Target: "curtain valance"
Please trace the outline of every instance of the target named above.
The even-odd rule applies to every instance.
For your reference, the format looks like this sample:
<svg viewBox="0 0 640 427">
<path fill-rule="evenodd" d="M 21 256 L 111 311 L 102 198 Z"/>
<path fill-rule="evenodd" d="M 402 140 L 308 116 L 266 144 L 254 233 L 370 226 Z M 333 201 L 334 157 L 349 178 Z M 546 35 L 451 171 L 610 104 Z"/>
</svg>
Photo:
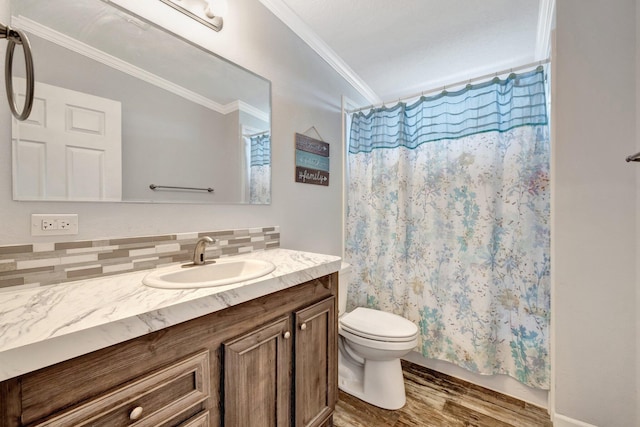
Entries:
<svg viewBox="0 0 640 427">
<path fill-rule="evenodd" d="M 251 152 L 250 156 L 251 162 L 251 166 L 261 166 L 270 164 L 270 148 L 271 144 L 270 139 L 270 133 L 267 133 L 259 135 L 250 137 L 251 147 Z"/>
<path fill-rule="evenodd" d="M 359 112 L 352 115 L 349 150 L 350 153 L 368 152 L 381 148 L 394 148 L 402 146 L 412 149 L 427 142 L 449 139 L 456 139 L 480 133 L 494 131 L 503 132 L 525 125 L 547 125 L 547 119 L 544 70 L 540 67 L 536 70 L 520 74 L 511 74 L 504 80 L 496 78 L 488 82 L 468 86 L 456 92 L 445 92 L 429 97 L 424 96 L 411 105 L 402 102 L 392 107 L 384 107 L 373 109 L 367 113 Z"/>
</svg>

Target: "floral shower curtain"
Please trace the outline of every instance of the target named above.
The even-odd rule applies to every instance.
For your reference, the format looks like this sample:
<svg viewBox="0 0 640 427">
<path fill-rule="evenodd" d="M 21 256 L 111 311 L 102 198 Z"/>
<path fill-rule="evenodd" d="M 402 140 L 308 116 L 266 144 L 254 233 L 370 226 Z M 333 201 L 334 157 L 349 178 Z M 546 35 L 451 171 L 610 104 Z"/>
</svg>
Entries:
<svg viewBox="0 0 640 427">
<path fill-rule="evenodd" d="M 507 374 L 530 386 L 549 389 L 550 235 L 549 143 L 546 108 L 544 70 L 538 70 L 467 87 L 462 90 L 421 99 L 412 105 L 401 104 L 352 115 L 348 159 L 348 189 L 346 261 L 353 265 L 354 278 L 348 299 L 349 307 L 366 306 L 396 313 L 414 321 L 420 328 L 419 349 L 425 357 L 449 361 L 477 373 L 488 374 Z"/>
<path fill-rule="evenodd" d="M 269 132 L 249 137 L 250 151 L 249 183 L 250 203 L 255 204 L 270 204 L 270 183 L 271 177 L 270 154 L 270 148 L 271 144 Z"/>
</svg>

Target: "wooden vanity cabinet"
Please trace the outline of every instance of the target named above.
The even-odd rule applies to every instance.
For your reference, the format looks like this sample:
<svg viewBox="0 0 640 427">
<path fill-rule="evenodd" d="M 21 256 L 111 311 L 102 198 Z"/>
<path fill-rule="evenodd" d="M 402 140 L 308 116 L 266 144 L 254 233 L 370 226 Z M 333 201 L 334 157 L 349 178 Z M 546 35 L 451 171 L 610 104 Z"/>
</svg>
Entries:
<svg viewBox="0 0 640 427">
<path fill-rule="evenodd" d="M 224 343 L 224 427 L 256 426 L 271 427 L 290 425 L 291 413 L 291 369 L 292 341 L 290 316 L 286 316 L 237 338 Z"/>
<path fill-rule="evenodd" d="M 334 297 L 319 302 L 306 308 L 295 312 L 295 328 L 296 332 L 294 345 L 295 375 L 294 389 L 295 427 L 315 427 L 324 425 L 332 416 L 337 398 L 337 315 L 336 298 Z"/>
<path fill-rule="evenodd" d="M 285 316 L 223 344 L 224 352 L 224 427 L 258 426 L 265 427 L 279 426 L 316 427 L 324 425 L 330 420 L 335 408 L 336 396 L 336 370 L 335 297 L 329 297 L 315 304 L 295 312 L 293 316 Z"/>
<path fill-rule="evenodd" d="M 223 426 L 330 426 L 337 397 L 337 342 L 336 315 L 337 272 L 284 290 L 36 371 L 0 383 L 0 427 L 127 426 L 194 427 Z"/>
<path fill-rule="evenodd" d="M 42 422 L 36 422 L 33 427 L 73 427 L 87 425 L 94 427 L 108 427 L 134 424 L 141 427 L 151 427 L 165 424 L 185 426 L 193 423 L 192 418 L 208 419 L 208 412 L 201 404 L 209 398 L 210 387 L 209 382 L 209 351 L 203 351 L 192 356 L 174 363 L 160 370 L 141 377 L 106 394 L 92 399 L 74 408 L 51 417 Z M 84 387 L 91 387 L 89 383 Z"/>
</svg>

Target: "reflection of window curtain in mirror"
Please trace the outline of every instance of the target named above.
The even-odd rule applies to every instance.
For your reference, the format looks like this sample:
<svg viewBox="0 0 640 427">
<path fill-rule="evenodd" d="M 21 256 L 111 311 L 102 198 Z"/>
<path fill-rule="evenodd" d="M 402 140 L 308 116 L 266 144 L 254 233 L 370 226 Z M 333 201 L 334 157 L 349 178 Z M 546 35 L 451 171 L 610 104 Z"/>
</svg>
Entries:
<svg viewBox="0 0 640 427">
<path fill-rule="evenodd" d="M 250 145 L 249 189 L 250 191 L 250 203 L 255 204 L 270 204 L 270 178 L 271 174 L 270 157 L 270 134 L 269 132 L 249 137 Z"/>
</svg>

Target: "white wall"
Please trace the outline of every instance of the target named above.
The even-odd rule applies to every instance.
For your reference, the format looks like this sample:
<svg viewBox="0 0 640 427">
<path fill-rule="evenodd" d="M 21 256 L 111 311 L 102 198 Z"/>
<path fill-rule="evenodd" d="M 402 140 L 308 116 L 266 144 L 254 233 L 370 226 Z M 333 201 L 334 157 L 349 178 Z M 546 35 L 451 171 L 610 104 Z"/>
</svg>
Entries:
<svg viewBox="0 0 640 427">
<path fill-rule="evenodd" d="M 557 11 L 554 116 L 556 135 L 553 157 L 555 163 L 553 219 L 555 255 L 551 263 L 554 270 L 555 386 L 555 410 L 562 425 L 570 425 L 569 419 L 600 426 L 638 426 L 636 370 L 637 366 L 636 341 L 636 209 L 638 164 L 626 164 L 624 158 L 636 151 L 636 89 L 635 0 L 600 1 L 596 0 L 558 0 Z"/>
<path fill-rule="evenodd" d="M 56 240 L 50 237 L 34 238 L 29 235 L 30 213 L 78 213 L 80 221 L 78 240 L 111 236 L 125 236 L 213 229 L 276 225 L 281 226 L 281 247 L 335 254 L 341 254 L 341 137 L 340 96 L 344 94 L 364 104 L 364 100 L 314 52 L 256 0 L 230 0 L 223 31 L 216 33 L 186 18 L 173 20 L 176 30 L 220 55 L 272 81 L 272 161 L 272 206 L 224 205 L 171 205 L 17 202 L 11 200 L 11 183 L 10 114 L 3 95 L 0 104 L 0 172 L 0 217 L 2 221 L 0 232 L 0 244 L 23 243 Z M 331 185 L 327 187 L 294 183 L 294 133 L 305 131 L 314 125 L 327 142 L 331 143 Z M 132 7 L 154 9 L 163 7 L 156 1 L 122 0 Z M 0 0 L 0 21 L 8 23 L 9 0 Z M 7 43 L 0 43 L 3 51 Z"/>
</svg>

